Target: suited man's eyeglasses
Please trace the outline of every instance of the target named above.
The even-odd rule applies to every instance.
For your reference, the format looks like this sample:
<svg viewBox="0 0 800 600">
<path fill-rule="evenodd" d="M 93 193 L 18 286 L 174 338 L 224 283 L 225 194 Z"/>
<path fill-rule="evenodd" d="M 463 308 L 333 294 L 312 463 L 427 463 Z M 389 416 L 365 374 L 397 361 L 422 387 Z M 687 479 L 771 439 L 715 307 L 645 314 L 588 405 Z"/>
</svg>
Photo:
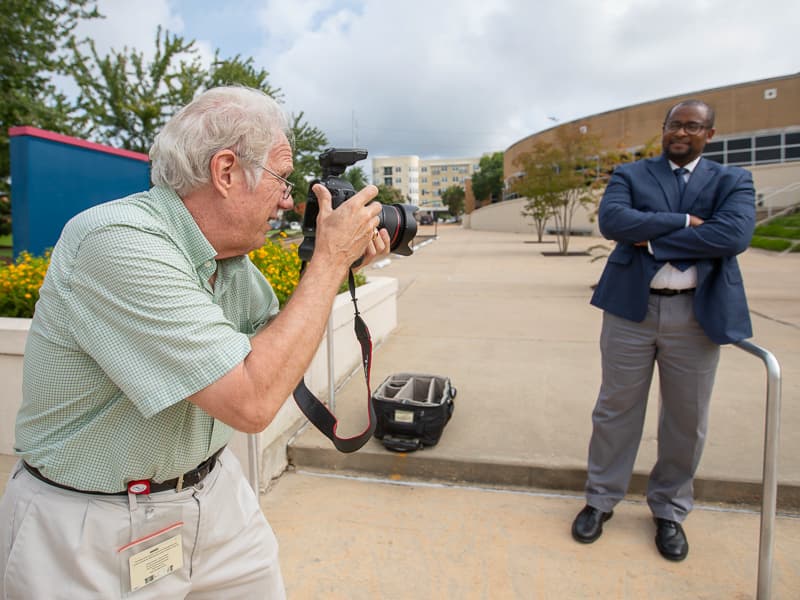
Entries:
<svg viewBox="0 0 800 600">
<path fill-rule="evenodd" d="M 282 199 L 286 200 L 290 198 L 294 187 L 293 183 L 283 177 L 272 171 L 269 168 L 259 165 L 263 170 L 276 179 L 284 184 L 285 188 L 282 194 Z"/>
<path fill-rule="evenodd" d="M 689 122 L 685 123 L 678 121 L 670 121 L 664 124 L 665 130 L 669 132 L 676 132 L 682 129 L 689 135 L 695 135 L 708 128 L 705 124 L 694 122 Z"/>
</svg>

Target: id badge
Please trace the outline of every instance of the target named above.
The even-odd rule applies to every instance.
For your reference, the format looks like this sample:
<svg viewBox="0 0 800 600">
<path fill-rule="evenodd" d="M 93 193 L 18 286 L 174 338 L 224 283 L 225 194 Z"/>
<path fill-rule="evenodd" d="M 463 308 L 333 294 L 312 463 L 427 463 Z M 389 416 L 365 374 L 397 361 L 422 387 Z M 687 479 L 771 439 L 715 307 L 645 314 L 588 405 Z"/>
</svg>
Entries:
<svg viewBox="0 0 800 600">
<path fill-rule="evenodd" d="M 122 570 L 128 572 L 127 585 L 123 585 L 123 589 L 133 592 L 162 578 L 182 568 L 183 562 L 182 531 L 183 523 L 179 521 L 143 537 L 132 541 L 117 550 L 122 562 L 127 562 L 127 569 Z"/>
<path fill-rule="evenodd" d="M 150 491 L 145 489 L 140 493 L 133 491 L 133 486 L 129 486 L 130 520 L 127 527 L 119 533 L 117 551 L 121 594 L 123 598 L 182 569 L 184 565 L 183 533 L 184 519 L 180 503 L 154 503 L 137 501 L 137 494 L 141 497 Z"/>
</svg>

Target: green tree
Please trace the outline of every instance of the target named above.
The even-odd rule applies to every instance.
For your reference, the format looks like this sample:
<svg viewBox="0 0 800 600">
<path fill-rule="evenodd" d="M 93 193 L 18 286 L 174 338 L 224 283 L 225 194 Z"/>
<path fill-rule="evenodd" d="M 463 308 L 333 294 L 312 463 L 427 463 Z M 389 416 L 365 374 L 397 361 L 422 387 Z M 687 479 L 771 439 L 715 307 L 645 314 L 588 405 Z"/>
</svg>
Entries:
<svg viewBox="0 0 800 600">
<path fill-rule="evenodd" d="M 378 188 L 378 193 L 376 197 L 376 200 L 385 205 L 392 204 L 402 204 L 406 203 L 406 199 L 403 196 L 402 192 L 396 188 L 380 184 L 376 187 Z"/>
<path fill-rule="evenodd" d="M 292 116 L 291 126 L 292 132 L 294 170 L 289 178 L 295 185 L 293 194 L 295 206 L 304 205 L 308 192 L 308 185 L 312 180 L 321 176 L 321 167 L 319 163 L 319 156 L 328 142 L 326 135 L 319 129 L 304 121 L 304 114 L 302 111 Z"/>
<path fill-rule="evenodd" d="M 125 47 L 121 52 L 113 50 L 103 58 L 98 54 L 93 39 L 82 43 L 71 41 L 73 75 L 80 91 L 77 101 L 78 119 L 83 135 L 100 142 L 138 152 L 147 153 L 156 135 L 170 117 L 182 106 L 190 101 L 198 89 L 202 87 L 207 76 L 202 66 L 193 40 L 188 41 L 159 27 L 155 39 L 156 52 L 152 60 L 146 61 L 143 52 Z M 83 54 L 84 44 L 89 50 L 89 56 Z"/>
<path fill-rule="evenodd" d="M 460 216 L 464 211 L 464 206 L 465 192 L 463 188 L 457 185 L 451 185 L 441 194 L 442 202 L 449 208 L 449 213 L 453 216 Z"/>
<path fill-rule="evenodd" d="M 603 169 L 604 160 L 599 151 L 599 140 L 594 136 L 582 133 L 578 130 L 560 129 L 554 143 L 538 142 L 529 153 L 520 156 L 515 162 L 525 174 L 513 185 L 514 192 L 531 199 L 537 198 L 542 205 L 550 205 L 555 226 L 559 252 L 567 254 L 572 228 L 573 217 L 578 207 L 596 205 L 600 196 L 596 191 L 605 185 L 605 178 L 598 176 Z"/>
<path fill-rule="evenodd" d="M 70 119 L 70 106 L 65 96 L 57 91 L 52 75 L 67 73 L 67 66 L 63 58 L 64 44 L 72 37 L 74 29 L 82 19 L 100 18 L 94 0 L 3 0 L 0 12 L 0 46 L 3 50 L 0 54 L 0 192 L 7 192 L 10 170 L 8 129 L 15 126 L 30 125 L 66 134 L 75 134 Z"/>
<path fill-rule="evenodd" d="M 78 102 L 84 134 L 100 142 L 146 153 L 158 132 L 172 115 L 201 91 L 223 85 L 242 85 L 260 90 L 282 103 L 282 91 L 270 84 L 268 71 L 256 67 L 252 58 L 244 58 L 240 55 L 223 60 L 217 49 L 209 69 L 201 65 L 194 39 L 188 41 L 159 27 L 155 39 L 156 51 L 152 61 L 145 61 L 143 53 L 126 48 L 118 52 L 113 50 L 104 57 L 99 56 L 92 41 L 71 44 L 73 68 L 80 91 Z M 294 171 L 289 178 L 295 185 L 293 193 L 295 207 L 306 201 L 308 182 L 320 174 L 318 155 L 327 143 L 325 133 L 304 121 L 304 112 L 290 115 L 291 141 L 294 153 Z M 286 213 L 288 220 L 301 220 L 297 209 Z M 89 54 L 84 54 L 83 45 L 88 46 Z"/>
<path fill-rule="evenodd" d="M 476 200 L 482 202 L 488 199 L 492 202 L 498 202 L 502 200 L 503 184 L 503 152 L 495 152 L 495 153 L 481 157 L 479 164 L 479 169 L 472 176 L 472 190 Z"/>
<path fill-rule="evenodd" d="M 537 233 L 537 242 L 542 243 L 546 224 L 553 215 L 553 207 L 555 203 L 548 195 L 542 194 L 529 197 L 521 212 L 522 216 L 531 217 Z"/>
<path fill-rule="evenodd" d="M 355 190 L 359 191 L 368 185 L 368 182 L 366 174 L 361 166 L 353 166 L 348 168 L 344 174 L 344 178 L 349 181 Z"/>
</svg>

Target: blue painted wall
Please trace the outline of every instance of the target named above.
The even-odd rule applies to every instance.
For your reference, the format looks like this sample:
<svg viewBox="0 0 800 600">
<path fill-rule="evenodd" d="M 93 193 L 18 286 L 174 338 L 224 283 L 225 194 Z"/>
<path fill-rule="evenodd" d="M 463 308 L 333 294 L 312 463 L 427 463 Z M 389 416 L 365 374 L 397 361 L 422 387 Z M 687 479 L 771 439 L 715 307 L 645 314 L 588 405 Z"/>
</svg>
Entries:
<svg viewBox="0 0 800 600">
<path fill-rule="evenodd" d="M 116 149 L 29 127 L 19 127 L 10 129 L 11 187 L 13 250 L 15 258 L 24 250 L 38 256 L 54 246 L 66 222 L 80 211 L 100 203 L 119 198 L 150 187 L 150 168 L 146 155 Z"/>
</svg>

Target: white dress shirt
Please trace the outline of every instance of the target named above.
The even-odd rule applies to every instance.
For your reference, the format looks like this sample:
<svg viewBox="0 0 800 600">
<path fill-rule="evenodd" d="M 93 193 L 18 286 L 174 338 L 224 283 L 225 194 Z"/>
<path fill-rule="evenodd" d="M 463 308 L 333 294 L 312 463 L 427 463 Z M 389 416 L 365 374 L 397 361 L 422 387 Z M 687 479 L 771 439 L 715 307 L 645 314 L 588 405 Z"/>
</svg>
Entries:
<svg viewBox="0 0 800 600">
<path fill-rule="evenodd" d="M 668 262 L 661 267 L 656 273 L 651 281 L 650 286 L 651 289 L 670 289 L 679 290 L 695 288 L 697 283 L 697 272 L 696 267 L 692 266 L 683 271 L 681 271 Z M 683 175 L 687 183 L 693 171 L 697 165 L 701 157 L 698 157 L 689 163 L 683 166 L 688 172 Z M 669 163 L 671 169 L 674 173 L 674 170 L 680 167 L 670 160 Z M 686 222 L 685 227 L 689 227 L 690 221 L 690 215 L 686 213 Z M 648 241 L 648 249 L 652 255 L 653 253 L 652 249 Z"/>
</svg>

